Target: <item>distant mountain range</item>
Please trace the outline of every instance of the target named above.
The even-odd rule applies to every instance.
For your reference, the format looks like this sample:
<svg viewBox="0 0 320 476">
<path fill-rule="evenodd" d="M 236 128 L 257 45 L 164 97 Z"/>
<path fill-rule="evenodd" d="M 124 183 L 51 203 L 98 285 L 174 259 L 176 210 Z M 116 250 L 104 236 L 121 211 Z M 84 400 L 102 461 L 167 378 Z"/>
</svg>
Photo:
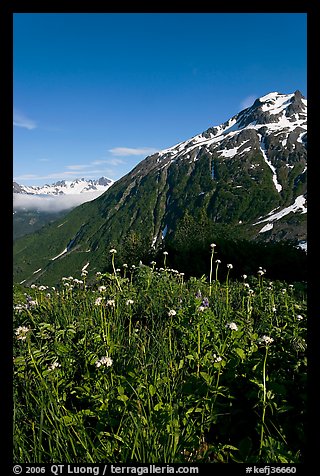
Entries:
<svg viewBox="0 0 320 476">
<path fill-rule="evenodd" d="M 46 224 L 64 216 L 69 211 L 80 204 L 98 197 L 112 185 L 114 181 L 105 177 L 98 178 L 100 179 L 86 180 L 83 178 L 70 181 L 63 180 L 50 185 L 36 186 L 26 186 L 13 181 L 13 238 L 14 240 L 26 234 L 32 233 Z"/>
<path fill-rule="evenodd" d="M 174 235 L 188 215 L 197 220 L 204 216 L 214 224 L 232 227 L 236 233 L 251 240 L 289 240 L 301 243 L 306 241 L 307 193 L 307 100 L 297 91 L 290 94 L 273 92 L 257 99 L 252 106 L 243 110 L 221 125 L 215 126 L 185 141 L 147 157 L 93 202 L 86 203 L 73 210 L 62 219 L 17 242 L 15 246 L 15 279 L 28 282 L 39 281 L 52 281 L 63 275 L 66 269 L 77 274 L 88 261 L 92 269 L 100 270 L 105 250 L 118 245 L 131 233 L 142 236 L 153 248 Z M 40 268 L 41 272 L 34 274 Z"/>
<path fill-rule="evenodd" d="M 17 182 L 13 182 L 13 193 L 23 194 L 40 195 L 48 195 L 52 196 L 63 195 L 71 195 L 93 191 L 99 191 L 104 192 L 111 186 L 114 181 L 106 177 L 102 177 L 98 179 L 91 179 L 87 180 L 83 178 L 70 181 L 63 180 L 57 182 L 50 185 L 46 184 L 42 186 L 29 186 L 18 184 Z"/>
</svg>

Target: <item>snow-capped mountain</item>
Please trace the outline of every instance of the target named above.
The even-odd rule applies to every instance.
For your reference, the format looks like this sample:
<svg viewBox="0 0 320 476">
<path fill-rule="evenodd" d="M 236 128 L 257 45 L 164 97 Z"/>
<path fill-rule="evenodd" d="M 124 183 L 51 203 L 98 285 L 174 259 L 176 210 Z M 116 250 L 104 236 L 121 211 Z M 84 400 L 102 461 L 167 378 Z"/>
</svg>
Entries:
<svg viewBox="0 0 320 476">
<path fill-rule="evenodd" d="M 13 193 L 27 194 L 32 195 L 50 195 L 54 196 L 61 195 L 72 195 L 95 191 L 101 191 L 101 193 L 105 192 L 115 181 L 105 177 L 102 177 L 98 179 L 91 179 L 87 180 L 83 178 L 70 181 L 65 180 L 59 181 L 50 185 L 46 184 L 42 186 L 29 186 L 18 184 L 17 182 L 13 182 Z"/>
<path fill-rule="evenodd" d="M 16 268 L 20 279 L 33 278 L 31 271 L 42 268 L 42 280 L 46 275 L 50 281 L 50 273 L 57 275 L 59 270 L 63 273 L 67 264 L 76 262 L 72 257 L 75 249 L 78 257 L 83 253 L 83 266 L 90 260 L 90 265 L 98 268 L 103 259 L 106 246 L 117 247 L 134 235 L 134 243 L 146 242 L 153 248 L 167 240 L 183 239 L 188 231 L 204 234 L 196 228 L 200 222 L 212 231 L 212 240 L 216 229 L 232 229 L 234 236 L 257 241 L 275 241 L 306 242 L 307 192 L 307 100 L 297 91 L 290 94 L 273 92 L 259 98 L 249 107 L 243 110 L 222 124 L 211 127 L 187 140 L 147 157 L 93 202 L 86 203 L 72 211 L 54 227 L 50 227 L 41 234 L 41 245 L 36 240 L 18 245 Z M 29 271 L 22 260 L 24 253 L 28 253 Z"/>
</svg>

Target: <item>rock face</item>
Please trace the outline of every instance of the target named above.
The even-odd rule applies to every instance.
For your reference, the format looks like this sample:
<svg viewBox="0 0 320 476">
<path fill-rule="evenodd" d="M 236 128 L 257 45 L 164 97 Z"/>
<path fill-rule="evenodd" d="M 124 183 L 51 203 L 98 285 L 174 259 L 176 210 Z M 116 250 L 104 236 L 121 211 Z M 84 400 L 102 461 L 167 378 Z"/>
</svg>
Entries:
<svg viewBox="0 0 320 476">
<path fill-rule="evenodd" d="M 73 263 L 77 252 L 78 267 L 82 263 L 79 253 L 85 253 L 83 260 L 99 263 L 101 250 L 120 243 L 129 232 L 133 231 L 145 237 L 155 247 L 165 238 L 174 234 L 179 222 L 187 212 L 197 219 L 204 214 L 214 223 L 236 227 L 250 239 L 265 240 L 285 240 L 306 241 L 307 179 L 307 100 L 297 91 L 291 94 L 270 93 L 256 100 L 252 106 L 240 112 L 224 123 L 210 128 L 192 138 L 149 156 L 141 162 L 129 173 L 119 180 L 94 202 L 81 205 L 66 216 L 68 227 L 62 221 L 42 231 L 37 238 L 33 237 L 17 246 L 17 268 L 24 255 L 34 255 L 34 249 L 40 241 L 44 256 L 36 256 L 30 267 L 37 269 L 48 265 L 48 256 L 55 256 L 68 247 L 68 242 L 78 236 L 70 249 L 46 269 L 49 274 L 54 267 L 57 275 L 62 261 Z M 21 264 L 19 277 L 26 277 L 28 273 Z"/>
</svg>

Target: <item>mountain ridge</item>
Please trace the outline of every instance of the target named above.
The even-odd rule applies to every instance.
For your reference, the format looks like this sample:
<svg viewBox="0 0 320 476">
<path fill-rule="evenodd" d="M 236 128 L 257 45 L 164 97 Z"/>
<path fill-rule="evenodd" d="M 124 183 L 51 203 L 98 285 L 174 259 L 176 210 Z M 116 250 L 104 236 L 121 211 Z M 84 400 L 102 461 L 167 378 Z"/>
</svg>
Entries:
<svg viewBox="0 0 320 476">
<path fill-rule="evenodd" d="M 46 184 L 42 186 L 28 186 L 20 184 L 13 180 L 13 193 L 27 194 L 32 195 L 53 195 L 85 193 L 91 191 L 106 191 L 114 182 L 114 180 L 104 177 L 100 177 L 99 179 L 89 179 L 79 178 L 71 181 L 67 180 L 63 180 L 50 184 Z"/>
<path fill-rule="evenodd" d="M 94 269 L 98 269 L 105 257 L 105 251 L 122 243 L 131 235 L 135 234 L 145 239 L 154 249 L 176 233 L 187 211 L 197 221 L 204 214 L 212 224 L 233 226 L 239 236 L 243 235 L 253 240 L 273 241 L 278 240 L 292 240 L 297 242 L 306 240 L 307 188 L 307 101 L 298 90 L 291 94 L 270 93 L 257 99 L 252 106 L 241 111 L 221 125 L 211 127 L 189 139 L 147 157 L 93 202 L 81 205 L 67 215 L 68 226 L 62 222 L 42 230 L 38 236 L 18 244 L 16 248 L 16 274 L 17 278 L 30 279 L 31 267 L 45 269 L 41 278 L 61 275 L 68 263 L 75 271 L 89 261 Z M 23 250 L 32 254 L 40 241 L 45 251 L 25 267 L 26 258 L 19 259 Z"/>
</svg>

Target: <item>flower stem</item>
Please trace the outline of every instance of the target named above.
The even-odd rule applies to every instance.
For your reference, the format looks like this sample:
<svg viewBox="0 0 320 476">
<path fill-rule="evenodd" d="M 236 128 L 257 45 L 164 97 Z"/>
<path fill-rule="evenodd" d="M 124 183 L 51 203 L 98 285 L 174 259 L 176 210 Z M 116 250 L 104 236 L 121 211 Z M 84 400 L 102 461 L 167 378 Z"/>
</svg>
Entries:
<svg viewBox="0 0 320 476">
<path fill-rule="evenodd" d="M 263 368 L 263 398 L 262 405 L 263 405 L 262 409 L 261 430 L 260 435 L 260 439 L 259 458 L 261 455 L 263 444 L 264 435 L 265 421 L 265 417 L 267 402 L 266 380 L 266 364 L 268 352 L 268 344 L 266 347 L 266 351 L 264 359 Z"/>
</svg>

